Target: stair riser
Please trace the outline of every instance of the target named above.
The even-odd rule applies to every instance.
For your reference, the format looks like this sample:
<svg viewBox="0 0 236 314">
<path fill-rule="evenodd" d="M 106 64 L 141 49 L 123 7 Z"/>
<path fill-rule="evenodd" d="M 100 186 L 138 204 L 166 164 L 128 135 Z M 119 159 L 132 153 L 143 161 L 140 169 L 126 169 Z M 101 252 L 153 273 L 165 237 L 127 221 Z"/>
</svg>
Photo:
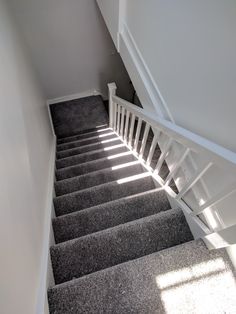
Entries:
<svg viewBox="0 0 236 314">
<path fill-rule="evenodd" d="M 148 178 L 136 180 L 134 185 L 134 182 L 129 182 L 121 184 L 114 182 L 106 184 L 85 190 L 78 192 L 55 198 L 54 203 L 55 211 L 57 216 L 63 215 L 83 209 L 98 205 L 107 202 L 115 200 L 120 198 L 150 190 L 155 188 L 152 178 Z"/>
<path fill-rule="evenodd" d="M 92 130 L 89 132 L 84 133 L 76 135 L 69 137 L 58 139 L 57 142 L 58 145 L 68 143 L 73 142 L 77 140 L 88 139 L 97 135 L 100 135 L 105 134 L 111 132 L 111 129 L 107 128 L 103 128 L 99 130 Z"/>
<path fill-rule="evenodd" d="M 150 192 L 126 199 L 119 200 L 105 204 L 100 205 L 92 208 L 83 210 L 74 214 L 58 217 L 53 220 L 53 226 L 55 239 L 56 243 L 63 242 L 113 227 L 122 224 L 170 209 L 170 206 L 165 191 L 157 191 L 153 192 Z"/>
<path fill-rule="evenodd" d="M 108 135 L 100 137 L 99 136 L 93 137 L 90 139 L 85 139 L 73 142 L 66 144 L 61 144 L 57 146 L 57 152 L 60 152 L 66 150 L 75 148 L 98 143 L 102 141 L 112 139 L 116 137 L 116 136 L 113 132 L 112 134 L 108 133 Z"/>
<path fill-rule="evenodd" d="M 128 166 L 124 168 L 116 170 L 112 170 L 112 167 L 105 170 L 98 171 L 94 173 L 88 174 L 70 179 L 65 180 L 61 181 L 55 183 L 55 191 L 57 196 L 63 195 L 84 189 L 95 186 L 105 183 L 121 179 L 126 177 L 135 175 L 139 174 L 143 172 L 142 166 L 138 165 L 134 165 L 132 166 Z"/>
<path fill-rule="evenodd" d="M 172 210 L 152 216 L 110 229 L 71 241 L 60 244 L 51 248 L 51 255 L 55 281 L 58 284 L 67 281 L 128 261 L 192 240 L 192 236 L 182 211 L 174 211 Z"/>
<path fill-rule="evenodd" d="M 111 167 L 124 164 L 136 160 L 136 159 L 132 154 L 128 154 L 130 155 L 127 155 L 112 159 L 103 159 L 82 164 L 83 165 L 74 166 L 69 168 L 57 170 L 56 173 L 56 178 L 58 181 L 71 178 L 77 176 L 89 173 L 95 171 L 96 171 L 110 167 Z"/>
<path fill-rule="evenodd" d="M 121 146 L 123 147 L 120 147 L 105 151 L 92 152 L 92 153 L 78 155 L 63 159 L 60 160 L 56 160 L 56 168 L 59 169 L 72 166 L 74 165 L 78 165 L 78 164 L 96 160 L 106 157 L 119 154 L 120 153 L 127 152 L 128 150 L 125 146 Z"/>
</svg>

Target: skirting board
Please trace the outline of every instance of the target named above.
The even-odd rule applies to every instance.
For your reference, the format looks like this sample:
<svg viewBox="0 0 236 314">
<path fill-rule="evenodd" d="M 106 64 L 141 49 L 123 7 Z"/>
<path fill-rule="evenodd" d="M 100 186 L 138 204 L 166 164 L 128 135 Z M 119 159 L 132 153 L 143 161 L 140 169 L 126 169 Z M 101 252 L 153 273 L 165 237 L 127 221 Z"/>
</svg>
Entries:
<svg viewBox="0 0 236 314">
<path fill-rule="evenodd" d="M 47 104 L 49 105 L 62 102 L 69 101 L 76 99 L 92 96 L 101 95 L 104 99 L 108 98 L 104 95 L 103 95 L 101 91 L 94 89 L 90 89 L 90 90 L 65 96 L 64 96 L 57 98 L 47 100 Z"/>
<path fill-rule="evenodd" d="M 50 159 L 49 173 L 47 198 L 46 205 L 46 211 L 44 223 L 44 233 L 42 251 L 41 265 L 40 276 L 40 280 L 37 298 L 36 314 L 48 313 L 47 292 L 48 285 L 52 284 L 53 277 L 51 270 L 49 250 L 50 246 L 52 245 L 54 241 L 51 222 L 54 215 L 53 199 L 54 195 L 54 181 L 55 167 L 56 145 L 56 138 L 57 137 L 53 136 L 53 140 Z"/>
</svg>

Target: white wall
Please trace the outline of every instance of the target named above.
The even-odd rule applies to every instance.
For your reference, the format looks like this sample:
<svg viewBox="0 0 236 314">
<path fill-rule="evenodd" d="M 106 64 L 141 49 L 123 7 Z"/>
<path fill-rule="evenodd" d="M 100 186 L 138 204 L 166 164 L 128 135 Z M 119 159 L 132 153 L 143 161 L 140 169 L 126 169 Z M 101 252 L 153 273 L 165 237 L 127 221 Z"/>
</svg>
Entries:
<svg viewBox="0 0 236 314">
<path fill-rule="evenodd" d="M 48 187 L 49 163 L 53 140 L 44 99 L 33 71 L 27 54 L 7 9 L 4 0 L 0 0 L 0 58 L 1 62 L 0 81 L 0 141 L 1 151 L 0 174 L 0 246 L 1 252 L 0 265 L 0 312 L 6 314 L 22 313 L 27 314 L 35 313 L 39 283 L 42 253 L 42 247 L 44 231 L 44 223 L 46 212 L 46 202 Z"/>
<path fill-rule="evenodd" d="M 107 94 L 107 83 L 113 81 L 118 83 L 120 95 L 126 98 L 130 98 L 129 78 L 110 36 L 95 0 L 20 0 L 10 0 L 9 3 L 11 4 L 20 25 L 25 35 L 26 40 L 32 52 L 33 60 L 39 74 L 43 87 L 48 99 L 52 99 L 77 93 L 82 93 L 92 89 L 100 90 L 103 94 Z"/>
<path fill-rule="evenodd" d="M 236 144 L 235 140 L 236 128 L 235 118 L 236 114 L 236 90 L 235 86 L 236 78 L 236 38 L 235 34 L 236 24 L 236 0 L 202 0 L 198 1 L 192 0 L 167 1 L 161 0 L 151 0 L 147 1 L 137 0 L 130 0 L 125 2 L 127 7 L 125 20 L 146 63 L 165 100 L 170 111 L 176 123 L 236 152 Z"/>
</svg>

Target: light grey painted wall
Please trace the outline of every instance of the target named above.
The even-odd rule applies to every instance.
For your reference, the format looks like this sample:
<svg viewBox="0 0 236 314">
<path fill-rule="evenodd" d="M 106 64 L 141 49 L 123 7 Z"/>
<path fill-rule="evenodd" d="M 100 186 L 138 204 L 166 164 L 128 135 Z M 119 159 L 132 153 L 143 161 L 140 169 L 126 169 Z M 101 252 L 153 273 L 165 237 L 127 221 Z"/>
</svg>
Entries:
<svg viewBox="0 0 236 314">
<path fill-rule="evenodd" d="M 47 193 L 48 189 L 47 182 L 49 174 L 49 162 L 53 139 L 48 118 L 46 104 L 28 57 L 24 47 L 5 4 L 4 0 L 0 0 L 0 58 L 1 62 L 0 81 L 0 143 L 1 147 L 0 178 L 0 246 L 1 252 L 0 265 L 0 312 L 6 314 L 22 313 L 27 314 L 35 313 L 40 278 L 40 273 Z"/>
<path fill-rule="evenodd" d="M 9 2 L 13 9 L 32 53 L 33 60 L 40 76 L 41 82 L 48 99 L 50 99 L 83 92 L 93 89 L 101 90 L 103 94 L 107 94 L 107 82 L 116 81 L 119 88 L 119 94 L 125 98 L 130 98 L 131 93 L 128 76 L 120 57 L 116 50 L 105 24 L 95 0 L 20 0 L 10 0 Z"/>
<path fill-rule="evenodd" d="M 162 94 L 174 118 L 176 123 L 236 152 L 236 143 L 235 139 L 236 129 L 235 119 L 236 115 L 236 38 L 235 34 L 236 26 L 236 0 L 202 0 L 198 1 L 192 0 L 167 1 L 161 0 L 151 0 L 147 1 L 137 0 L 129 0 L 125 2 L 127 7 L 126 16 L 126 22 Z"/>
</svg>

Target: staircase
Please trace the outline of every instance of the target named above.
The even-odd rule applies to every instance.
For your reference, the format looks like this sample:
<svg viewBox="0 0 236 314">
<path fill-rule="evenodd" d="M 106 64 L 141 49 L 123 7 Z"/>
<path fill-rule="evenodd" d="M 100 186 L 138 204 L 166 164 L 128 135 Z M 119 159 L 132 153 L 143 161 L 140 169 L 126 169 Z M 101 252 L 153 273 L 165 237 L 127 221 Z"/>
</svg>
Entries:
<svg viewBox="0 0 236 314">
<path fill-rule="evenodd" d="M 152 174 L 135 155 L 113 129 L 104 123 L 108 123 L 101 99 L 92 97 L 69 103 L 53 105 L 51 109 L 55 130 L 58 136 L 57 142 L 54 207 L 56 216 L 52 221 L 56 245 L 52 246 L 50 251 L 55 283 L 48 291 L 50 313 L 60 314 L 73 313 L 221 313 L 234 313 L 236 306 L 235 293 L 236 289 L 233 269 L 225 250 L 209 251 L 202 240 L 194 240 L 182 210 L 178 208 L 171 208 L 165 189 L 154 179 Z M 153 137 L 146 134 L 145 128 L 140 127 L 140 135 L 137 144 L 140 151 L 145 137 L 145 147 L 142 154 L 147 158 L 152 147 Z M 161 157 L 162 151 L 158 146 L 152 153 L 152 161 Z M 96 115 L 90 115 L 95 101 L 101 120 L 96 121 Z M 164 177 L 168 177 L 168 168 L 165 163 L 161 171 Z M 139 127 L 134 120 L 133 127 L 136 131 Z M 78 131 L 83 120 L 83 130 Z M 66 112 L 67 123 L 63 120 Z M 123 119 L 120 111 L 119 119 Z M 172 181 L 173 189 L 177 189 Z M 131 140 L 135 141 L 134 135 Z"/>
</svg>

